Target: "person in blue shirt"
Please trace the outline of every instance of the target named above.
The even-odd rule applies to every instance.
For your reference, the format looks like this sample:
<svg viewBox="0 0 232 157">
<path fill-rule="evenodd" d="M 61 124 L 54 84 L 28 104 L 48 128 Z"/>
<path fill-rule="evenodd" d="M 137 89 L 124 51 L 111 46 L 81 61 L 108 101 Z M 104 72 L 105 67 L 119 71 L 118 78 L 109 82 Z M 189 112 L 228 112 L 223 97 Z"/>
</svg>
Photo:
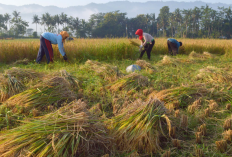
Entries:
<svg viewBox="0 0 232 157">
<path fill-rule="evenodd" d="M 178 54 L 179 48 L 181 45 L 182 47 L 182 42 L 178 42 L 176 39 L 168 38 L 167 41 L 167 43 L 170 55 L 174 55 Z"/>
<path fill-rule="evenodd" d="M 40 46 L 37 57 L 36 62 L 39 63 L 40 63 L 44 55 L 45 55 L 47 60 L 47 64 L 50 64 L 48 63 L 53 62 L 53 49 L 51 44 L 58 44 L 59 51 L 61 55 L 62 55 L 64 60 L 67 61 L 67 56 L 64 50 L 63 43 L 64 43 L 66 38 L 70 36 L 69 35 L 66 31 L 61 31 L 60 34 L 56 34 L 47 32 L 43 33 L 40 37 Z"/>
</svg>

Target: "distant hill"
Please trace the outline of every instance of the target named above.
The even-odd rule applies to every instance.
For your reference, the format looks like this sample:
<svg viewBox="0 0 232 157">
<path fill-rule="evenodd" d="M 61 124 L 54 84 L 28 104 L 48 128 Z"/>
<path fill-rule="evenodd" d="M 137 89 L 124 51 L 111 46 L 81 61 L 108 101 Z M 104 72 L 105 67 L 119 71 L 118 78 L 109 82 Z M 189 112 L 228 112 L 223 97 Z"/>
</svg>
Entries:
<svg viewBox="0 0 232 157">
<path fill-rule="evenodd" d="M 167 2 L 155 1 L 150 1 L 142 3 L 140 2 L 118 1 L 113 1 L 115 2 L 111 2 L 103 4 L 90 3 L 90 4 L 83 6 L 73 6 L 66 8 L 61 8 L 54 6 L 48 6 L 44 7 L 39 5 L 34 4 L 19 6 L 9 5 L 5 5 L 0 3 L 0 14 L 10 13 L 11 15 L 14 10 L 21 12 L 21 16 L 24 20 L 28 21 L 31 28 L 35 28 L 35 26 L 32 22 L 32 18 L 34 14 L 41 16 L 43 13 L 48 12 L 52 15 L 59 14 L 62 12 L 66 13 L 68 16 L 79 17 L 80 19 L 84 19 L 88 20 L 91 14 L 102 12 L 108 12 L 113 11 L 120 10 L 120 12 L 126 12 L 129 18 L 137 16 L 139 14 L 155 13 L 156 17 L 158 16 L 159 12 L 160 9 L 164 6 L 169 6 L 171 12 L 175 10 L 177 8 L 183 9 L 187 9 L 194 8 L 195 6 L 199 7 L 209 5 L 210 8 L 217 9 L 220 5 L 220 7 L 224 7 L 223 6 L 227 8 L 232 5 L 225 4 L 221 3 L 207 3 L 199 1 L 191 2 L 179 2 L 171 1 Z"/>
</svg>

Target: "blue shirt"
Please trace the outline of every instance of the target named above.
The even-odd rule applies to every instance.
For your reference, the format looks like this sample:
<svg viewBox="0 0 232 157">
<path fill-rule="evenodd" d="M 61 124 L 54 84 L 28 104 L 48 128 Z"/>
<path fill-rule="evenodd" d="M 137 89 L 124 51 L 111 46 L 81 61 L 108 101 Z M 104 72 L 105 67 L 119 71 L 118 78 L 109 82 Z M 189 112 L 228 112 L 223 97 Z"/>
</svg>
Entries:
<svg viewBox="0 0 232 157">
<path fill-rule="evenodd" d="M 58 44 L 58 47 L 61 54 L 63 57 L 65 54 L 62 40 L 62 36 L 59 34 L 57 34 L 46 32 L 42 34 L 43 37 L 51 42 L 51 44 Z"/>
<path fill-rule="evenodd" d="M 179 51 L 180 44 L 177 40 L 172 38 L 168 38 L 168 42 L 169 41 L 175 44 L 176 44 L 176 45 Z"/>
</svg>

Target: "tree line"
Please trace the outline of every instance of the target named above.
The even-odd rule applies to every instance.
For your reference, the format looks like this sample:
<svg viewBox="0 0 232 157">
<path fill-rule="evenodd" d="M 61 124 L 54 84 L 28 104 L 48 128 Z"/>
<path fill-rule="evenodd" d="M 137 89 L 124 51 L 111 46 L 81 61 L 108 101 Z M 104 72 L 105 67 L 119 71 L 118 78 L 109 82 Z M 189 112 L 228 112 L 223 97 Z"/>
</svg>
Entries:
<svg viewBox="0 0 232 157">
<path fill-rule="evenodd" d="M 154 13 L 150 14 L 141 14 L 131 18 L 126 17 L 127 13 L 123 13 L 119 11 L 115 11 L 106 13 L 102 13 L 92 14 L 88 20 L 82 19 L 75 17 L 69 16 L 63 12 L 59 15 L 52 15 L 47 12 L 40 17 L 37 15 L 33 15 L 33 21 L 32 23 L 36 25 L 36 30 L 34 33 L 35 36 L 37 32 L 37 25 L 42 25 L 44 33 L 46 31 L 56 33 L 62 30 L 68 31 L 72 36 L 80 38 L 93 38 L 116 37 L 135 37 L 135 31 L 138 29 L 142 29 L 146 32 L 156 37 L 199 38 L 214 38 L 225 37 L 229 39 L 231 38 L 232 26 L 232 12 L 230 6 L 229 8 L 219 7 L 216 11 L 207 5 L 200 7 L 196 7 L 192 9 L 182 9 L 177 8 L 174 12 L 170 12 L 169 6 L 165 6 L 160 9 L 160 12 L 157 17 Z M 11 15 L 7 13 L 3 15 L 0 14 L 0 33 L 5 36 L 10 35 L 21 36 L 25 34 L 28 24 L 29 23 L 21 19 L 20 12 L 14 11 Z"/>
</svg>

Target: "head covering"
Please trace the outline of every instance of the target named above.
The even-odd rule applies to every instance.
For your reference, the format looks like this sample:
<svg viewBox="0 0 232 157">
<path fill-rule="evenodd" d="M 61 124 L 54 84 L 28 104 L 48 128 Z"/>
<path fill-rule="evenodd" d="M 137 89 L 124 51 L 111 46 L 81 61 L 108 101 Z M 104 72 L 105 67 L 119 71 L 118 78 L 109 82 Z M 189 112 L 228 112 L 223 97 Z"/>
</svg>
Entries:
<svg viewBox="0 0 232 157">
<path fill-rule="evenodd" d="M 180 46 L 182 46 L 182 42 L 178 42 L 180 43 Z"/>
<path fill-rule="evenodd" d="M 141 29 L 139 29 L 134 33 L 139 36 L 139 40 L 142 40 L 143 38 L 143 30 Z"/>
<path fill-rule="evenodd" d="M 61 31 L 60 34 L 62 37 L 62 42 L 64 43 L 66 38 L 70 36 L 69 35 L 66 31 Z"/>
</svg>

